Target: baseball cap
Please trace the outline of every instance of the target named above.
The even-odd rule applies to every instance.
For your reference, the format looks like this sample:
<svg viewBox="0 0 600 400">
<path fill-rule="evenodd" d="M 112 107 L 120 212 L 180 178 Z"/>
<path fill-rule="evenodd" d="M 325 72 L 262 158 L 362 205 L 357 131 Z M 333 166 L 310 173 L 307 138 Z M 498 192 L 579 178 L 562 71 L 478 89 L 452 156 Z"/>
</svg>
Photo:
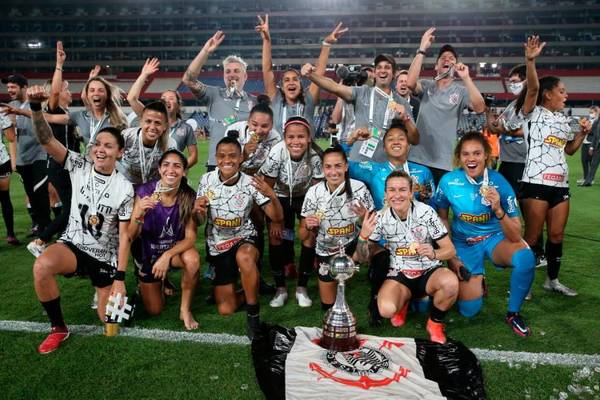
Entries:
<svg viewBox="0 0 600 400">
<path fill-rule="evenodd" d="M 12 74 L 14 75 L 10 75 L 6 78 L 4 78 L 0 81 L 5 84 L 12 83 L 19 85 L 20 87 L 27 86 L 28 86 L 28 82 L 26 78 L 22 75 L 18 74 Z"/>
<path fill-rule="evenodd" d="M 449 44 L 444 44 L 440 49 L 437 59 L 439 59 L 444 52 L 448 52 L 448 51 L 452 53 L 457 60 L 458 58 L 458 56 L 454 48 Z"/>
<path fill-rule="evenodd" d="M 380 54 L 374 58 L 374 66 L 377 66 L 381 61 L 385 61 L 389 62 L 392 66 L 393 70 L 396 71 L 397 67 L 396 61 L 395 61 L 394 57 L 390 54 Z"/>
</svg>

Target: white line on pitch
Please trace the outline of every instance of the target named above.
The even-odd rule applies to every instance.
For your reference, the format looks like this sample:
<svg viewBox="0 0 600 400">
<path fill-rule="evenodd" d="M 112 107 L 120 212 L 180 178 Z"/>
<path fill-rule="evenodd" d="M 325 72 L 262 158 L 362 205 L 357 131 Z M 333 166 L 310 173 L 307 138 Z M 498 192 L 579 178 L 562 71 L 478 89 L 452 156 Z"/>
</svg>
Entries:
<svg viewBox="0 0 600 400">
<path fill-rule="evenodd" d="M 544 365 L 585 366 L 600 365 L 600 354 L 540 353 L 507 351 L 480 349 L 471 349 L 480 360 L 485 361 L 534 363 Z M 244 336 L 221 333 L 203 333 L 183 332 L 155 329 L 131 328 L 121 327 L 119 336 L 175 342 L 182 341 L 188 341 L 207 344 L 232 345 L 249 345 L 250 341 Z M 27 332 L 32 333 L 48 333 L 50 324 L 24 321 L 10 321 L 0 320 L 0 330 L 5 331 Z M 100 335 L 104 332 L 102 327 L 95 325 L 69 325 L 70 332 L 85 336 Z"/>
</svg>

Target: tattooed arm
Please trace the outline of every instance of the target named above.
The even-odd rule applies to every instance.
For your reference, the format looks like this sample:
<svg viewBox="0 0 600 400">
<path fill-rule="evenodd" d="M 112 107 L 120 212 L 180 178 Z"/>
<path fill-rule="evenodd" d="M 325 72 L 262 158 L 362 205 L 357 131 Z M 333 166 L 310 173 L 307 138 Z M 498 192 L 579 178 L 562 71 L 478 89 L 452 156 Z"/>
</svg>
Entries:
<svg viewBox="0 0 600 400">
<path fill-rule="evenodd" d="M 370 249 L 370 243 L 369 238 L 374 231 L 376 227 L 377 223 L 377 211 L 366 212 L 361 230 L 359 234 L 358 243 L 355 252 L 354 257 L 357 261 L 361 263 L 369 261 Z"/>
<path fill-rule="evenodd" d="M 206 86 L 201 82 L 197 80 L 202 67 L 206 62 L 210 54 L 215 51 L 222 42 L 225 36 L 222 31 L 217 31 L 205 44 L 201 51 L 198 54 L 191 63 L 182 77 L 182 81 L 190 90 L 194 94 L 196 98 L 201 99 L 206 93 Z"/>
<path fill-rule="evenodd" d="M 49 155 L 54 158 L 57 163 L 63 164 L 67 155 L 67 150 L 53 135 L 52 131 L 41 110 L 41 103 L 49 97 L 42 86 L 31 86 L 27 91 L 27 96 L 32 108 L 32 122 L 35 134 L 38 141 Z"/>
</svg>

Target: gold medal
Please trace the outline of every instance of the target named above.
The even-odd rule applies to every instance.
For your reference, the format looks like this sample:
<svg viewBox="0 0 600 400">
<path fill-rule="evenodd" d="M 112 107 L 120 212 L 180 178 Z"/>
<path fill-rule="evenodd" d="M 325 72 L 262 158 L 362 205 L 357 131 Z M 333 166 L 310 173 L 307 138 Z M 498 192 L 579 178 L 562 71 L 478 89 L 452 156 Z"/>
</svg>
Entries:
<svg viewBox="0 0 600 400">
<path fill-rule="evenodd" d="M 100 221 L 98 216 L 94 214 L 95 215 L 90 215 L 88 219 L 88 223 L 94 227 L 99 224 Z"/>
<path fill-rule="evenodd" d="M 490 189 L 488 185 L 481 185 L 479 192 L 484 197 L 489 190 Z"/>
<path fill-rule="evenodd" d="M 319 220 L 322 220 L 325 216 L 325 211 L 322 210 L 318 210 L 315 215 Z"/>
<path fill-rule="evenodd" d="M 159 202 L 161 201 L 161 198 L 162 196 L 160 192 L 154 192 L 151 196 L 152 199 Z"/>
<path fill-rule="evenodd" d="M 256 132 L 252 131 L 250 133 L 250 142 L 254 143 L 258 143 L 259 141 L 259 136 Z"/>
<path fill-rule="evenodd" d="M 390 109 L 395 110 L 398 104 L 394 101 L 390 101 L 389 103 L 388 101 L 388 108 Z"/>
<path fill-rule="evenodd" d="M 205 194 L 209 201 L 210 202 L 216 197 L 214 192 L 213 191 L 209 189 L 210 190 L 207 190 L 206 194 Z"/>
<path fill-rule="evenodd" d="M 417 249 L 419 245 L 419 243 L 417 242 L 411 242 L 409 246 L 409 253 L 411 254 L 415 254 L 417 253 Z"/>
</svg>

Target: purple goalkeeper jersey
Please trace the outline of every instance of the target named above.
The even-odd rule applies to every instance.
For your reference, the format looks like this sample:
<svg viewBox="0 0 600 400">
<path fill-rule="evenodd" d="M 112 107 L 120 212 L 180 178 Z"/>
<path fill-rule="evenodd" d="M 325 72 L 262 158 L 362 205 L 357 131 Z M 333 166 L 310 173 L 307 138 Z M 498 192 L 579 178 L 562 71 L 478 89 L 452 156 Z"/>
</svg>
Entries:
<svg viewBox="0 0 600 400">
<path fill-rule="evenodd" d="M 185 228 L 180 221 L 179 208 L 179 200 L 177 199 L 174 205 L 169 207 L 163 206 L 160 202 L 152 209 L 145 213 L 144 222 L 140 236 L 141 240 L 141 246 L 132 246 L 133 257 L 147 266 L 151 267 L 162 254 L 174 246 L 176 242 L 180 241 L 184 238 L 185 232 Z M 157 181 L 152 181 L 138 186 L 135 194 L 141 198 L 152 195 L 157 185 Z"/>
</svg>

